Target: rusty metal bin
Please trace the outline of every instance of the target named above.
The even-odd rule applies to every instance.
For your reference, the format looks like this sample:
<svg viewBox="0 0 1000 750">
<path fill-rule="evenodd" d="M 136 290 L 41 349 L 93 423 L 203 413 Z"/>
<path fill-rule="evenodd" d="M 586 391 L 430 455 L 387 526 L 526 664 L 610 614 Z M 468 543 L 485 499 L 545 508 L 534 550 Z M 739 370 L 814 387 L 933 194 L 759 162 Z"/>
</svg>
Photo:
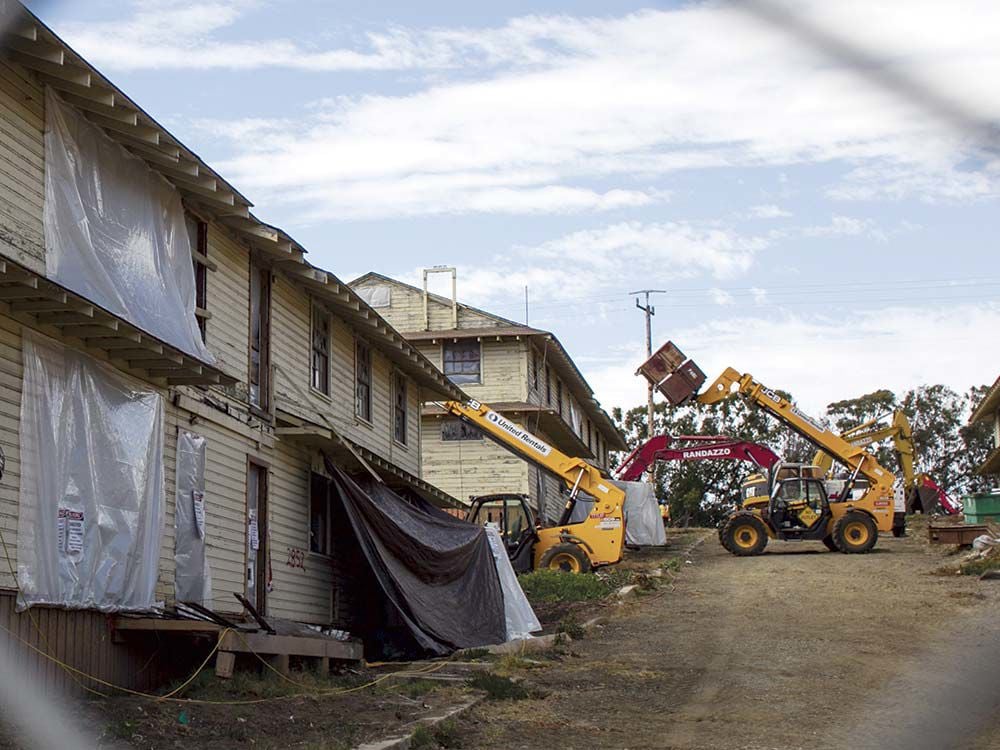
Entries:
<svg viewBox="0 0 1000 750">
<path fill-rule="evenodd" d="M 673 406 L 677 406 L 697 394 L 707 378 L 693 361 L 688 360 L 679 369 L 669 375 L 657 385 L 657 389 L 668 401 Z"/>
<path fill-rule="evenodd" d="M 641 374 L 655 386 L 680 367 L 687 358 L 672 342 L 668 341 L 638 368 L 637 374 Z"/>
<path fill-rule="evenodd" d="M 931 543 L 940 544 L 971 545 L 976 538 L 989 532 L 985 525 L 963 524 L 928 526 L 929 539 Z"/>
</svg>

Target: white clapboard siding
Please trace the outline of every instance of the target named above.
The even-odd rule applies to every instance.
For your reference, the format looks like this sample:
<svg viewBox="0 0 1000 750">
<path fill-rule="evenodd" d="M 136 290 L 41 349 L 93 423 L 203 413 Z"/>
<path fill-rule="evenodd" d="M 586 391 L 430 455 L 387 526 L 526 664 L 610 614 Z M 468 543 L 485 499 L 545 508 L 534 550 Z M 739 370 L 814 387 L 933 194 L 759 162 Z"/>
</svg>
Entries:
<svg viewBox="0 0 1000 750">
<path fill-rule="evenodd" d="M 20 73 L 10 65 L 0 60 L 0 247 L 3 253 L 35 271 L 44 272 L 45 267 L 42 222 L 42 211 L 44 191 L 44 114 L 42 89 L 30 78 Z"/>
<path fill-rule="evenodd" d="M 441 441 L 441 426 L 443 419 L 434 415 L 423 418 L 422 446 L 423 458 L 423 478 L 459 500 L 467 501 L 469 496 L 501 492 L 518 492 L 523 493 L 528 491 L 528 477 L 527 462 L 488 440 Z"/>
<path fill-rule="evenodd" d="M 248 377 L 249 322 L 249 261 L 247 250 L 235 241 L 228 230 L 210 222 L 208 234 L 208 258 L 216 264 L 216 271 L 208 273 L 207 308 L 212 317 L 206 322 L 206 343 L 217 359 L 217 366 L 227 374 L 235 378 L 244 390 Z"/>
</svg>

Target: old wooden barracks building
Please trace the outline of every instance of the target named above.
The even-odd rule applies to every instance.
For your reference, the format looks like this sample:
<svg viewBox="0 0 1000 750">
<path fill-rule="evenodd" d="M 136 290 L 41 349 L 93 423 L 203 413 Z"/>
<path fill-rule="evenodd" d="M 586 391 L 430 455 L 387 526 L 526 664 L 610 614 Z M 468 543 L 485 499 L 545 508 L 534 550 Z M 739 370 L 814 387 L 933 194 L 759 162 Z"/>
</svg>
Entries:
<svg viewBox="0 0 1000 750">
<path fill-rule="evenodd" d="M 0 627 L 68 664 L 127 687 L 147 684 L 149 652 L 116 635 L 107 617 L 128 604 L 177 600 L 182 564 L 194 599 L 222 614 L 243 611 L 232 592 L 246 594 L 263 613 L 321 625 L 350 626 L 350 605 L 335 562 L 336 527 L 321 481 L 324 453 L 350 472 L 374 472 L 392 487 L 417 494 L 441 507 L 456 504 L 453 498 L 422 479 L 422 403 L 465 396 L 422 351 L 431 345 L 404 338 L 337 276 L 308 263 L 305 249 L 284 232 L 255 218 L 247 199 L 22 7 L 8 2 L 0 81 L 0 438 L 7 461 L 0 489 L 0 525 L 9 559 L 0 566 Z M 61 237 L 115 214 L 115 221 L 139 221 L 119 199 L 155 205 L 144 243 L 185 250 L 174 279 L 159 269 L 105 268 L 156 282 L 118 300 L 87 290 L 80 275 L 65 279 L 63 263 L 73 264 L 78 246 L 100 251 L 103 238 Z M 595 420 L 596 450 L 620 445 L 608 422 L 589 405 L 560 350 L 549 345 L 548 367 L 580 395 L 580 409 Z M 109 433 L 121 413 L 76 396 L 87 392 L 89 379 L 139 417 L 142 429 L 123 437 Z M 16 658 L 50 684 L 74 685 L 59 666 L 19 646 Z M 114 472 L 137 446 L 155 459 L 140 469 L 152 495 L 134 487 L 133 473 Z M 88 439 L 109 451 L 113 461 L 97 460 L 75 444 Z M 54 477 L 74 489 L 52 499 L 40 485 Z M 33 606 L 30 618 L 14 612 L 18 587 Z M 90 471 L 96 486 L 119 488 L 93 496 L 79 482 Z M 106 180 L 98 207 L 88 192 L 97 179 Z M 71 586 L 50 571 L 49 564 L 78 577 Z M 92 416 L 86 433 L 65 417 Z M 448 474 L 434 450 L 435 477 Z M 563 426 L 559 437 L 584 445 Z M 32 434 L 22 435 L 23 419 L 30 419 Z M 175 299 L 187 300 L 187 309 L 170 307 Z M 199 340 L 176 338 L 177 329 Z M 173 314 L 150 319 L 151 310 Z"/>
<path fill-rule="evenodd" d="M 607 469 L 609 452 L 627 449 L 623 437 L 595 398 L 592 390 L 558 339 L 551 334 L 458 302 L 453 293 L 452 299 L 427 292 L 426 283 L 423 289 L 374 273 L 369 273 L 349 283 L 415 347 L 467 393 L 524 426 L 569 455 L 584 457 Z M 527 494 L 539 515 L 551 521 L 558 519 L 563 506 L 563 483 L 497 446 L 429 402 L 424 404 L 421 418 L 423 478 L 464 501 L 472 494 L 507 492 Z"/>
</svg>

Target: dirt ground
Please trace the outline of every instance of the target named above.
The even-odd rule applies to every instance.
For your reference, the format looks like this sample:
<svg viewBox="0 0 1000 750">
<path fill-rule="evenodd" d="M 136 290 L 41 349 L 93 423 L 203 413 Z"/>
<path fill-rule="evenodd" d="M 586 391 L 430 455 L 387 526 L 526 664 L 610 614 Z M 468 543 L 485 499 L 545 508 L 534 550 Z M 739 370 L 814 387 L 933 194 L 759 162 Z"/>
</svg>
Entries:
<svg viewBox="0 0 1000 750">
<path fill-rule="evenodd" d="M 925 531 L 917 528 L 908 539 L 882 538 L 873 554 L 853 556 L 827 552 L 820 543 L 772 543 L 764 556 L 740 560 L 723 551 L 710 531 L 669 588 L 617 608 L 605 626 L 570 644 L 574 655 L 551 667 L 525 671 L 525 681 L 546 698 L 515 702 L 485 702 L 459 722 L 462 748 L 648 748 L 769 750 L 803 748 L 968 748 L 978 750 L 1000 747 L 1000 627 L 1000 581 L 980 581 L 974 577 L 934 574 L 952 559 L 945 548 L 928 546 Z"/>
</svg>

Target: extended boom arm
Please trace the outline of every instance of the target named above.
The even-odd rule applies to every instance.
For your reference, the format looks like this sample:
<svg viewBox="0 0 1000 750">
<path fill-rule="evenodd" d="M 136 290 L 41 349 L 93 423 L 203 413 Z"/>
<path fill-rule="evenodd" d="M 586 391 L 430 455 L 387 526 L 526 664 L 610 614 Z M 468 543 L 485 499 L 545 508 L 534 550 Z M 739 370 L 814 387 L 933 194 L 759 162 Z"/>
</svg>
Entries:
<svg viewBox="0 0 1000 750">
<path fill-rule="evenodd" d="M 651 438 L 634 450 L 623 462 L 618 472 L 618 479 L 625 481 L 635 481 L 657 461 L 743 460 L 751 462 L 766 472 L 779 461 L 778 455 L 764 445 L 738 440 L 723 436 L 682 436 L 658 435 Z"/>
<path fill-rule="evenodd" d="M 707 404 L 717 403 L 737 393 L 758 407 L 762 408 L 851 470 L 853 481 L 859 474 L 869 480 L 873 491 L 891 500 L 893 493 L 894 475 L 878 463 L 874 456 L 828 429 L 773 390 L 765 387 L 749 374 L 741 374 L 733 368 L 727 368 L 706 391 L 697 397 L 699 402 Z"/>
</svg>

